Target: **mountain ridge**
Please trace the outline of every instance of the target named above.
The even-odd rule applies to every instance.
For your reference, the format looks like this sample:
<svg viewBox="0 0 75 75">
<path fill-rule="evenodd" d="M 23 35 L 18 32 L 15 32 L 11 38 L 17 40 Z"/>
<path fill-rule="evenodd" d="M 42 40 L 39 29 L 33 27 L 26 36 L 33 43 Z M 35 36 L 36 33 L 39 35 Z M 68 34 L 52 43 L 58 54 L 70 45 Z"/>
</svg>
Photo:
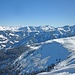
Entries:
<svg viewBox="0 0 75 75">
<path fill-rule="evenodd" d="M 75 36 L 75 25 L 73 26 L 68 26 L 67 24 L 67 26 L 55 28 L 47 25 L 45 26 L 34 26 L 20 27 L 14 27 L 16 28 L 12 27 L 3 27 L 3 29 L 0 25 L 0 49 L 9 48 L 13 47 L 14 43 L 15 45 L 19 43 L 19 41 L 20 41 L 29 37 L 33 37 L 29 39 L 29 42 L 28 40 L 26 44 L 34 43 L 38 43 L 46 41 L 52 39 L 62 38 L 65 37 L 63 38 L 68 37 Z"/>
</svg>

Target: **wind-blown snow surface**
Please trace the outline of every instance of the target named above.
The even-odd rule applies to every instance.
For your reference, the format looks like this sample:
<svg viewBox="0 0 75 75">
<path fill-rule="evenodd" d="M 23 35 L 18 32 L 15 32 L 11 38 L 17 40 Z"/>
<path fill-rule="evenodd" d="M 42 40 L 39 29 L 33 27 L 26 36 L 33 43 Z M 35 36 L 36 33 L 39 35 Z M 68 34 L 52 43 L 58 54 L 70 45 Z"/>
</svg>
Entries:
<svg viewBox="0 0 75 75">
<path fill-rule="evenodd" d="M 64 60 L 57 64 L 51 72 L 44 72 L 36 75 L 75 75 L 75 37 L 71 37 L 71 38 L 62 39 L 58 39 L 52 40 L 60 43 L 63 45 L 64 49 L 65 48 L 69 51 L 67 52 L 71 52 L 71 53 L 68 57 L 68 58 Z M 48 42 L 50 42 L 49 40 Z M 63 56 L 65 56 L 64 54 Z"/>
</svg>

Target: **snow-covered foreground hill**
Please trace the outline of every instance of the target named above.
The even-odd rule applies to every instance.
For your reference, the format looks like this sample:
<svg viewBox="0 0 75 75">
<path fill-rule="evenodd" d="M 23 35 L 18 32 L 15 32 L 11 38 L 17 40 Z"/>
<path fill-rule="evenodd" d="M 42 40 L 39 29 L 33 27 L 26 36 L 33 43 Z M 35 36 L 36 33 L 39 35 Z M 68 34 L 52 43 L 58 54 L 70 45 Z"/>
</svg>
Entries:
<svg viewBox="0 0 75 75">
<path fill-rule="evenodd" d="M 74 75 L 75 73 L 75 36 L 73 37 L 72 37 L 57 39 L 49 40 L 45 42 L 30 44 L 32 45 L 22 46 L 21 46 L 17 48 L 11 49 L 9 49 L 5 52 L 1 52 L 4 50 L 1 50 L 0 55 L 0 75 L 8 75 L 6 74 L 11 75 L 9 74 L 14 75 L 37 75 L 35 74 L 40 75 Z M 44 72 L 40 74 L 36 74 L 39 73 L 42 72 Z M 49 71 L 51 72 L 48 72 Z"/>
<path fill-rule="evenodd" d="M 63 45 L 63 47 L 67 49 L 69 53 L 70 52 L 72 53 L 68 55 L 68 58 L 58 63 L 54 68 L 54 69 L 49 72 L 45 72 L 37 74 L 38 75 L 75 75 L 75 37 L 71 37 L 71 38 L 62 39 L 58 39 L 54 40 L 54 41 L 58 42 Z M 65 56 L 63 53 L 63 58 Z"/>
</svg>

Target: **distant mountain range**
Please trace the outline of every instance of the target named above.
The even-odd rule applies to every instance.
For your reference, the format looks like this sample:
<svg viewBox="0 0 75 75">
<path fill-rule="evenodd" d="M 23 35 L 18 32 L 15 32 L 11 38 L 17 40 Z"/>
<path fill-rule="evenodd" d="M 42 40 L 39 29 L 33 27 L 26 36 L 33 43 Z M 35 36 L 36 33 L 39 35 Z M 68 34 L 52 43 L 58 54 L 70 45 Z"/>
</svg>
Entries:
<svg viewBox="0 0 75 75">
<path fill-rule="evenodd" d="M 68 37 L 75 36 L 75 25 L 73 26 L 68 26 L 67 24 L 67 26 L 55 28 L 48 25 L 44 26 L 33 26 L 19 27 L 4 27 L 0 26 L 0 49 L 8 48 L 6 49 L 18 46 L 22 44 L 23 44 L 26 45 L 24 44 L 38 43 L 53 39 L 62 38 Z"/>
</svg>

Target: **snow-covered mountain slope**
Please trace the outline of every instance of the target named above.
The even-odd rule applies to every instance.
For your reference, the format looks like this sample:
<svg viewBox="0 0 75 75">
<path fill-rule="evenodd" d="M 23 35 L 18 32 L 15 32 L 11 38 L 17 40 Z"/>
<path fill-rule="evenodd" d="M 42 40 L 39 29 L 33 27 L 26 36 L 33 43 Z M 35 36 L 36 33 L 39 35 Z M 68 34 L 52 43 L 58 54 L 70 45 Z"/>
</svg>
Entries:
<svg viewBox="0 0 75 75">
<path fill-rule="evenodd" d="M 2 51 L 4 50 L 1 50 L 0 55 L 0 75 L 2 74 L 7 75 L 7 74 L 10 75 L 10 74 L 13 75 L 35 75 L 39 72 L 51 71 L 47 73 L 37 74 L 40 75 L 61 75 L 59 74 L 64 75 L 62 74 L 67 75 L 73 73 L 73 75 L 75 74 L 75 36 L 73 37 L 64 38 L 49 40 L 44 42 L 31 44 L 31 45 L 24 46 L 24 44 L 22 47 L 22 45 L 16 48 L 10 49 L 5 52 Z"/>
<path fill-rule="evenodd" d="M 20 27 L 4 27 L 0 26 L 0 51 L 2 49 L 15 47 L 21 45 L 19 44 L 23 44 L 26 45 L 24 44 L 38 43 L 53 39 L 57 38 L 61 38 L 65 37 L 63 38 L 68 37 L 75 36 L 75 25 L 73 26 L 67 26 L 55 28 L 48 25 L 44 26 L 34 26 Z M 27 38 L 29 39 L 25 42 L 24 40 L 24 39 L 28 39 Z M 23 40 L 24 42 L 22 42 Z"/>
<path fill-rule="evenodd" d="M 69 54 L 70 54 L 67 50 L 66 48 L 65 48 L 57 42 L 53 41 L 55 42 L 43 44 L 38 45 L 40 44 L 37 45 L 39 46 L 35 45 L 34 47 L 34 45 L 30 47 L 31 49 L 30 48 L 28 53 L 28 51 L 23 53 L 23 54 L 19 56 L 21 57 L 18 57 L 14 62 L 14 66 L 16 63 L 17 67 L 16 65 L 16 69 L 15 72 L 18 68 L 19 71 L 23 70 L 22 71 L 20 74 L 23 72 L 23 73 L 28 72 L 28 73 L 40 71 L 43 69 L 47 68 L 49 65 L 55 64 L 65 59 L 67 59 Z M 26 55 L 29 54 L 28 56 Z"/>
<path fill-rule="evenodd" d="M 62 44 L 64 48 L 65 47 L 70 53 L 71 51 L 71 53 L 68 57 L 68 58 L 62 61 L 55 66 L 53 70 L 49 72 L 45 72 L 37 74 L 38 75 L 75 75 L 75 37 L 70 37 L 72 38 L 62 39 L 57 40 L 59 39 L 54 40 Z M 64 55 L 63 54 L 63 56 L 64 56 Z"/>
</svg>

